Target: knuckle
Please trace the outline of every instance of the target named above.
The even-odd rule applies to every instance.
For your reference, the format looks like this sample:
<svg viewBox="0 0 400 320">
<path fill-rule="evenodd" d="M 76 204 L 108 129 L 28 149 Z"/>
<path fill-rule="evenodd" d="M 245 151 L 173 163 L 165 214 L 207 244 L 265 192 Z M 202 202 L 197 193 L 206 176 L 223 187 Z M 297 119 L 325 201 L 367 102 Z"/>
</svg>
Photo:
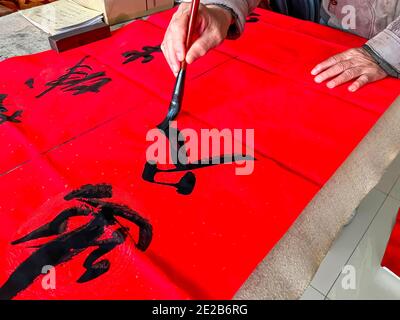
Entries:
<svg viewBox="0 0 400 320">
<path fill-rule="evenodd" d="M 349 69 L 345 71 L 344 71 L 343 75 L 345 79 L 350 79 L 354 78 L 355 74 L 354 69 Z"/>
<path fill-rule="evenodd" d="M 331 56 L 331 60 L 334 64 L 335 63 L 339 62 L 339 60 L 338 56 L 333 56 L 332 58 Z"/>
<path fill-rule="evenodd" d="M 340 62 L 336 65 L 337 71 L 342 72 L 346 70 L 347 69 L 347 65 L 343 62 Z"/>
<path fill-rule="evenodd" d="M 370 81 L 370 76 L 366 74 L 362 76 L 361 77 L 360 79 L 361 81 L 366 83 Z"/>
<path fill-rule="evenodd" d="M 360 87 L 366 84 L 367 83 L 368 83 L 365 78 L 361 78 L 359 79 L 354 83 L 358 86 L 356 87 Z"/>
<path fill-rule="evenodd" d="M 215 35 L 215 40 L 219 43 L 223 41 L 225 37 L 223 33 L 219 30 L 218 30 Z"/>
<path fill-rule="evenodd" d="M 207 51 L 205 47 L 203 45 L 199 45 L 196 51 L 197 51 L 197 55 L 199 56 L 203 56 L 205 55 Z"/>
<path fill-rule="evenodd" d="M 354 48 L 351 49 L 347 52 L 351 55 L 354 55 L 359 53 L 358 49 Z"/>
<path fill-rule="evenodd" d="M 345 59 L 348 59 L 352 57 L 353 56 L 353 52 L 351 50 L 347 50 L 349 51 L 346 51 L 342 53 L 342 57 Z"/>
<path fill-rule="evenodd" d="M 358 64 L 356 60 L 355 59 L 351 59 L 346 61 L 347 69 L 354 67 L 356 67 Z"/>
<path fill-rule="evenodd" d="M 213 47 L 214 46 L 215 46 L 222 42 L 223 38 L 222 37 L 219 33 L 217 33 L 213 34 L 210 38 L 210 41 Z"/>
<path fill-rule="evenodd" d="M 212 40 L 213 44 L 217 44 L 221 42 L 222 40 L 222 36 L 221 34 L 217 32 L 218 33 L 214 33 L 212 37 Z"/>
<path fill-rule="evenodd" d="M 336 79 L 334 79 L 330 81 L 330 84 L 334 87 L 338 86 L 339 85 L 339 81 Z"/>
<path fill-rule="evenodd" d="M 195 44 L 196 51 L 200 53 L 204 53 L 206 52 L 208 47 L 209 47 L 210 39 L 204 40 L 206 39 L 202 39 Z"/>
</svg>

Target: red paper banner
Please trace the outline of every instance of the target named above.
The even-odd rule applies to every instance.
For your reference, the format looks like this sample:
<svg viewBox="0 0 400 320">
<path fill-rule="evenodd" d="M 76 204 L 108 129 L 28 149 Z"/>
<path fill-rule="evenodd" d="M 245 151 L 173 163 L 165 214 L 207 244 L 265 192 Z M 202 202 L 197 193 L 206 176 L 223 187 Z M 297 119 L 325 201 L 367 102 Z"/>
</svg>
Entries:
<svg viewBox="0 0 400 320">
<path fill-rule="evenodd" d="M 179 131 L 188 128 L 199 134 L 202 129 L 255 129 L 254 172 L 250 175 L 235 175 L 239 165 L 233 161 L 205 167 L 182 166 L 169 172 L 146 165 L 147 133 L 162 121 L 167 111 L 174 82 L 173 76 L 159 48 L 171 11 L 151 17 L 148 21 L 137 21 L 115 32 L 113 37 L 61 54 L 50 52 L 10 59 L 1 63 L 0 98 L 1 107 L 0 128 L 1 153 L 0 170 L 0 206 L 2 218 L 0 237 L 0 255 L 5 262 L 0 266 L 0 299 L 220 299 L 231 298 L 258 264 L 281 238 L 310 201 L 348 156 L 397 96 L 400 88 L 397 80 L 387 79 L 351 95 L 345 87 L 330 90 L 314 83 L 310 71 L 318 62 L 351 46 L 362 44 L 363 39 L 328 28 L 259 10 L 252 17 L 242 38 L 236 41 L 229 41 L 189 67 L 183 111 L 178 120 Z M 248 151 L 251 146 L 236 139 L 234 145 Z M 55 288 L 45 281 L 55 271 Z M 214 149 L 208 156 L 217 157 L 225 155 Z"/>
</svg>

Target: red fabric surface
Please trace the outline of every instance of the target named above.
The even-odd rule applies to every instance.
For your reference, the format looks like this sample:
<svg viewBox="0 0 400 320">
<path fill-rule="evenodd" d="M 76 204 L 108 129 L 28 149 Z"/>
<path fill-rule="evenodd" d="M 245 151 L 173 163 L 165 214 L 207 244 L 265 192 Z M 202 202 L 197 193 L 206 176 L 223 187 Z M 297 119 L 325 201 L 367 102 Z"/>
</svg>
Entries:
<svg viewBox="0 0 400 320">
<path fill-rule="evenodd" d="M 384 256 L 381 263 L 382 267 L 386 267 L 391 271 L 398 276 L 400 276 L 400 213 L 399 209 L 394 227 L 387 246 Z"/>
<path fill-rule="evenodd" d="M 162 298 L 231 298 L 258 264 L 286 232 L 304 208 L 354 149 L 399 93 L 399 81 L 390 79 L 371 85 L 355 94 L 347 93 L 345 86 L 332 91 L 313 83 L 310 71 L 315 64 L 350 45 L 361 44 L 363 40 L 335 30 L 260 10 L 259 22 L 249 24 L 242 38 L 234 42 L 229 41 L 189 67 L 183 112 L 178 119 L 179 128 L 190 128 L 198 132 L 204 128 L 255 129 L 255 172 L 248 176 L 235 176 L 236 164 L 223 164 L 195 170 L 196 185 L 189 197 L 178 194 L 174 188 L 144 181 L 142 177 L 147 146 L 146 133 L 157 125 L 165 116 L 174 83 L 173 77 L 161 53 L 155 52 L 126 64 L 122 53 L 160 44 L 171 12 L 156 15 L 148 20 L 135 22 L 114 33 L 113 37 L 58 55 L 52 52 L 10 59 L 1 64 L 0 94 L 6 94 L 3 104 L 9 115 L 18 110 L 23 110 L 19 123 L 6 122 L 0 125 L 1 156 L 0 167 L 0 204 L 2 219 L 0 238 L 0 254 L 6 261 L 0 268 L 0 297 L 7 281 L 24 261 L 30 261 L 41 244 L 53 243 L 55 236 L 18 244 L 11 243 L 52 220 L 63 210 L 79 204 L 79 200 L 67 201 L 62 198 L 82 185 L 106 183 L 113 186 L 113 198 L 104 200 L 126 205 L 148 221 L 153 227 L 153 239 L 145 251 L 134 247 L 139 232 L 133 223 L 128 223 L 132 236 L 96 261 L 106 259 L 110 262 L 109 271 L 85 283 L 77 283 L 84 270 L 84 261 L 96 247 L 89 248 L 56 266 L 57 289 L 43 290 L 40 276 L 15 296 L 19 299 L 60 299 L 103 298 L 117 299 Z M 104 72 L 99 79 L 112 79 L 93 92 L 74 95 L 79 89 L 60 86 L 36 98 L 47 88 L 46 84 L 62 76 L 86 56 L 84 63 L 92 68 L 81 67 L 78 71 L 91 73 Z M 89 221 L 90 217 L 71 217 L 67 231 L 73 230 Z M 182 172 L 158 174 L 157 179 L 174 183 L 182 177 Z M 119 225 L 106 227 L 105 237 L 111 235 Z"/>
</svg>

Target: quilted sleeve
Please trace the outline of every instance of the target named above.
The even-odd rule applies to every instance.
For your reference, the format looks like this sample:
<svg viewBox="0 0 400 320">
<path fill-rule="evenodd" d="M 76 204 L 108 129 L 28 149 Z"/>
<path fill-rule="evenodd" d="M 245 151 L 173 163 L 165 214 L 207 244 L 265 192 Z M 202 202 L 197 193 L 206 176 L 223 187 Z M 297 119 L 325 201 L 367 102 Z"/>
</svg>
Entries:
<svg viewBox="0 0 400 320">
<path fill-rule="evenodd" d="M 400 77 L 400 16 L 395 21 L 390 24 L 386 29 L 373 38 L 368 41 L 364 47 L 369 53 L 373 55 L 383 69 L 390 75 L 396 77 Z"/>
<path fill-rule="evenodd" d="M 231 12 L 234 18 L 235 22 L 231 27 L 228 33 L 228 37 L 232 39 L 239 37 L 242 32 L 243 32 L 246 19 L 249 13 L 250 13 L 257 7 L 261 0 L 203 0 L 200 2 L 206 5 L 217 5 L 225 8 Z M 190 0 L 181 0 L 180 2 L 190 2 Z"/>
</svg>

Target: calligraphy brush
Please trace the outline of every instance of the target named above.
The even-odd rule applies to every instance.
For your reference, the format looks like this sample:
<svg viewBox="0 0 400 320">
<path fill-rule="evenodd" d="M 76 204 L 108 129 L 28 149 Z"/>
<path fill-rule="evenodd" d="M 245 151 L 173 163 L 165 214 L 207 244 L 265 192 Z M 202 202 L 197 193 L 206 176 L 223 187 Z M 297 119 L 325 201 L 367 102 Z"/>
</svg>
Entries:
<svg viewBox="0 0 400 320">
<path fill-rule="evenodd" d="M 163 123 L 162 127 L 166 127 L 170 121 L 173 121 L 178 115 L 181 109 L 184 91 L 187 65 L 186 58 L 181 63 L 180 70 L 176 78 L 176 81 L 174 89 L 167 116 Z M 193 37 L 195 31 L 200 0 L 192 0 L 191 4 L 190 15 L 187 32 L 186 45 L 186 54 L 192 45 Z"/>
</svg>

